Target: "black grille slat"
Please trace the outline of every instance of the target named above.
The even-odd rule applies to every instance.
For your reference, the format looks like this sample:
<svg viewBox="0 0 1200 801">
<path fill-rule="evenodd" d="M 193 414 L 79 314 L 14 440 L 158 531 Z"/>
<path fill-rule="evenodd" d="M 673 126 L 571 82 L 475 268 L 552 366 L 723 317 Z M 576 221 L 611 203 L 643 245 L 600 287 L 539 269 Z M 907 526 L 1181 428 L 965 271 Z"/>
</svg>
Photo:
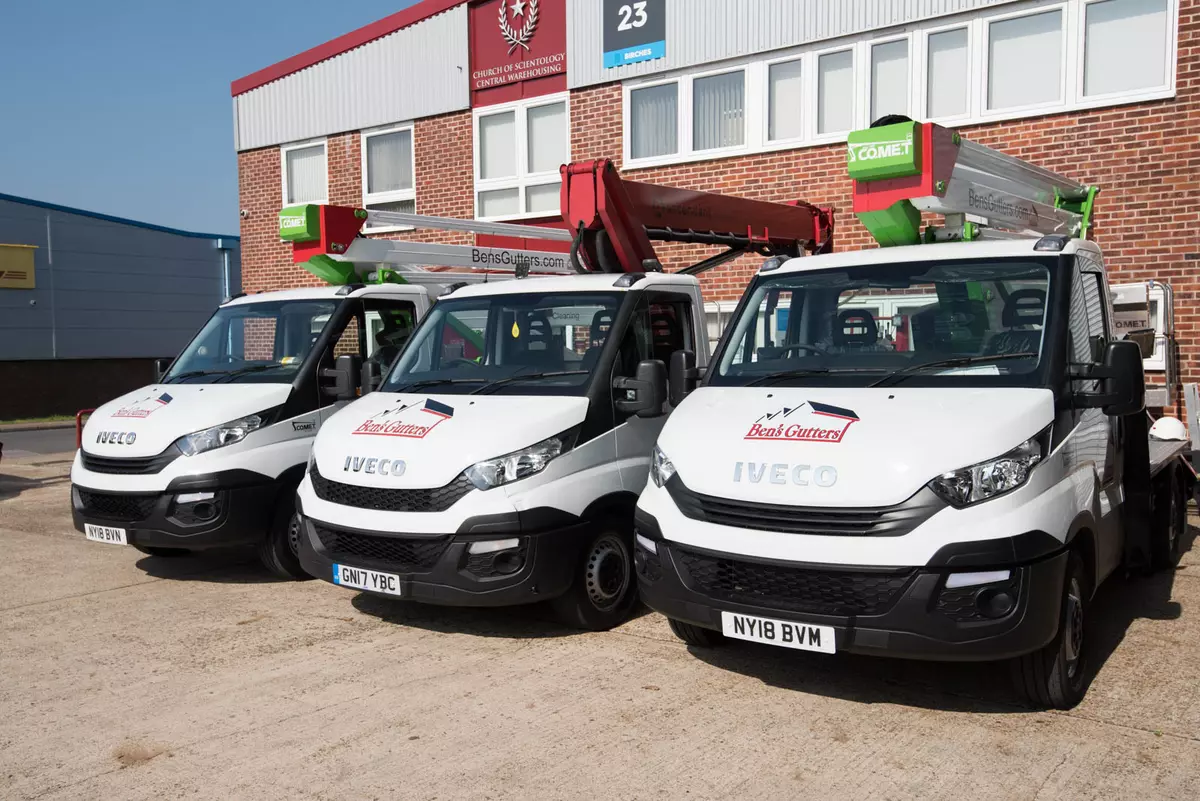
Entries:
<svg viewBox="0 0 1200 801">
<path fill-rule="evenodd" d="M 466 476 L 461 475 L 444 487 L 429 489 L 391 489 L 350 485 L 323 478 L 314 466 L 310 476 L 314 492 L 319 499 L 340 505 L 376 511 L 405 512 L 439 512 L 446 511 L 474 488 Z"/>
<path fill-rule="evenodd" d="M 123 495 L 94 492 L 76 488 L 83 513 L 93 518 L 129 523 L 142 521 L 151 515 L 158 500 L 158 495 Z"/>
<path fill-rule="evenodd" d="M 434 567 L 449 545 L 449 538 L 406 538 L 402 535 L 394 536 L 373 535 L 336 529 L 318 524 L 313 524 L 316 534 L 328 556 L 335 561 L 352 561 L 365 560 L 406 572 L 428 571 Z"/>
<path fill-rule="evenodd" d="M 795 612 L 834 616 L 881 615 L 893 606 L 917 572 L 915 568 L 892 571 L 848 571 L 776 565 L 702 554 L 680 549 L 677 554 L 684 580 L 690 587 L 716 600 Z"/>
<path fill-rule="evenodd" d="M 182 454 L 173 444 L 163 453 L 149 457 L 123 458 L 98 456 L 89 453 L 85 450 L 81 450 L 81 462 L 84 469 L 94 473 L 124 475 L 150 475 L 159 473 Z"/>
<path fill-rule="evenodd" d="M 692 519 L 727 526 L 784 533 L 823 536 L 901 536 L 908 533 L 945 505 L 927 488 L 903 503 L 888 507 L 806 507 L 747 502 L 704 495 L 690 490 L 676 475 L 667 483 L 667 488 L 682 514 Z"/>
</svg>

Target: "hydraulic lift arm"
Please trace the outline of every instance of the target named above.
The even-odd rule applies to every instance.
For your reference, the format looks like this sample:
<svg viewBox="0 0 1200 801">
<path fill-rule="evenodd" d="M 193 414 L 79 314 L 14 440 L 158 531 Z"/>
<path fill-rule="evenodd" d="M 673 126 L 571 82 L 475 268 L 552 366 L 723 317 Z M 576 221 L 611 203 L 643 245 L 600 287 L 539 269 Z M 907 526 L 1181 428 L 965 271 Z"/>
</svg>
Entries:
<svg viewBox="0 0 1200 801">
<path fill-rule="evenodd" d="M 795 256 L 828 251 L 832 243 L 833 211 L 802 202 L 776 203 L 623 180 L 609 159 L 562 166 L 561 212 L 568 229 L 437 217 L 326 205 L 295 206 L 281 211 L 281 238 L 293 244 L 293 261 L 332 284 L 360 281 L 367 266 L 367 281 L 416 280 L 445 283 L 463 278 L 485 279 L 495 272 L 510 272 L 518 275 L 581 272 L 636 273 L 663 269 L 652 241 L 724 246 L 727 250 L 683 270 L 694 275 L 746 253 Z M 570 255 L 548 251 L 436 244 L 365 238 L 361 232 L 366 223 L 465 232 L 505 238 L 570 242 Z M 470 268 L 470 274 L 425 271 L 429 265 Z"/>
</svg>

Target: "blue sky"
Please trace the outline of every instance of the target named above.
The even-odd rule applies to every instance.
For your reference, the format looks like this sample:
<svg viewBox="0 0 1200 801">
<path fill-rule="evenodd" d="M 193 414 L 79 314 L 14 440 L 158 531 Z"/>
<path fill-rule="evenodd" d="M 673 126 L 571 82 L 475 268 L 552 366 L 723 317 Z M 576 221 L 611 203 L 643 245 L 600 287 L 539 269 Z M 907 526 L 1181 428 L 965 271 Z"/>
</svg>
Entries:
<svg viewBox="0 0 1200 801">
<path fill-rule="evenodd" d="M 236 156 L 233 147 L 231 81 L 413 4 L 414 0 L 207 0 L 201 4 L 173 0 L 38 0 L 6 3 L 0 27 L 0 192 L 196 231 L 231 234 L 238 233 Z"/>
</svg>

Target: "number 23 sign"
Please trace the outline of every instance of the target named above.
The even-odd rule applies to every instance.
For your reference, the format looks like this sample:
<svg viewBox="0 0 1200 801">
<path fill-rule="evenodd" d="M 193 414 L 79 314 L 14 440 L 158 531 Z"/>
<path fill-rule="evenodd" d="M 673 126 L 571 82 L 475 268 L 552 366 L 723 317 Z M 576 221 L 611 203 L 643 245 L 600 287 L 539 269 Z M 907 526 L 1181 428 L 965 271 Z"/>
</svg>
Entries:
<svg viewBox="0 0 1200 801">
<path fill-rule="evenodd" d="M 604 66 L 610 68 L 665 57 L 666 39 L 666 0 L 603 0 Z"/>
</svg>

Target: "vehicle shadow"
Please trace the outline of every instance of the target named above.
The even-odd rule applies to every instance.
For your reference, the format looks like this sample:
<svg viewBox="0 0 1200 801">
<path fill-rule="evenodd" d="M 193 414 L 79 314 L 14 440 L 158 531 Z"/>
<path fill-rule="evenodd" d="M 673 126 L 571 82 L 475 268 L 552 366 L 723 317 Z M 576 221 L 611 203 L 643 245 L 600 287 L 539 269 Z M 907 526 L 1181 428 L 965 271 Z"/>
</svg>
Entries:
<svg viewBox="0 0 1200 801">
<path fill-rule="evenodd" d="M 945 711 L 1016 714 L 1041 710 L 1014 692 L 1007 663 L 962 663 L 926 662 L 842 654 L 827 656 L 729 640 L 714 648 L 688 647 L 692 655 L 713 666 L 750 676 L 777 687 L 865 703 L 889 703 Z M 1164 571 L 1149 576 L 1126 579 L 1115 575 L 1099 589 L 1089 615 L 1090 680 L 1094 679 L 1125 637 L 1131 625 L 1139 619 L 1170 620 L 1181 617 L 1181 605 L 1171 599 L 1176 571 Z M 1200 530 L 1189 523 L 1180 549 L 1188 553 Z"/>
<path fill-rule="evenodd" d="M 568 637 L 589 633 L 568 626 L 559 621 L 546 603 L 530 604 L 510 607 L 488 608 L 437 606 L 411 601 L 395 600 L 361 592 L 350 600 L 357 611 L 389 623 L 442 633 L 466 634 L 483 637 L 518 639 L 539 639 Z M 649 613 L 647 608 L 639 603 L 629 620 L 635 619 Z"/>
<path fill-rule="evenodd" d="M 8 474 L 0 473 L 0 501 L 6 500 L 17 497 L 24 492 L 62 484 L 69 481 L 69 477 L 61 476 L 54 476 L 39 478 L 30 478 Z"/>
<path fill-rule="evenodd" d="M 267 584 L 288 582 L 273 575 L 262 565 L 253 549 L 225 548 L 179 556 L 165 557 L 145 555 L 136 562 L 136 567 L 149 576 L 166 580 L 229 584 Z"/>
</svg>

